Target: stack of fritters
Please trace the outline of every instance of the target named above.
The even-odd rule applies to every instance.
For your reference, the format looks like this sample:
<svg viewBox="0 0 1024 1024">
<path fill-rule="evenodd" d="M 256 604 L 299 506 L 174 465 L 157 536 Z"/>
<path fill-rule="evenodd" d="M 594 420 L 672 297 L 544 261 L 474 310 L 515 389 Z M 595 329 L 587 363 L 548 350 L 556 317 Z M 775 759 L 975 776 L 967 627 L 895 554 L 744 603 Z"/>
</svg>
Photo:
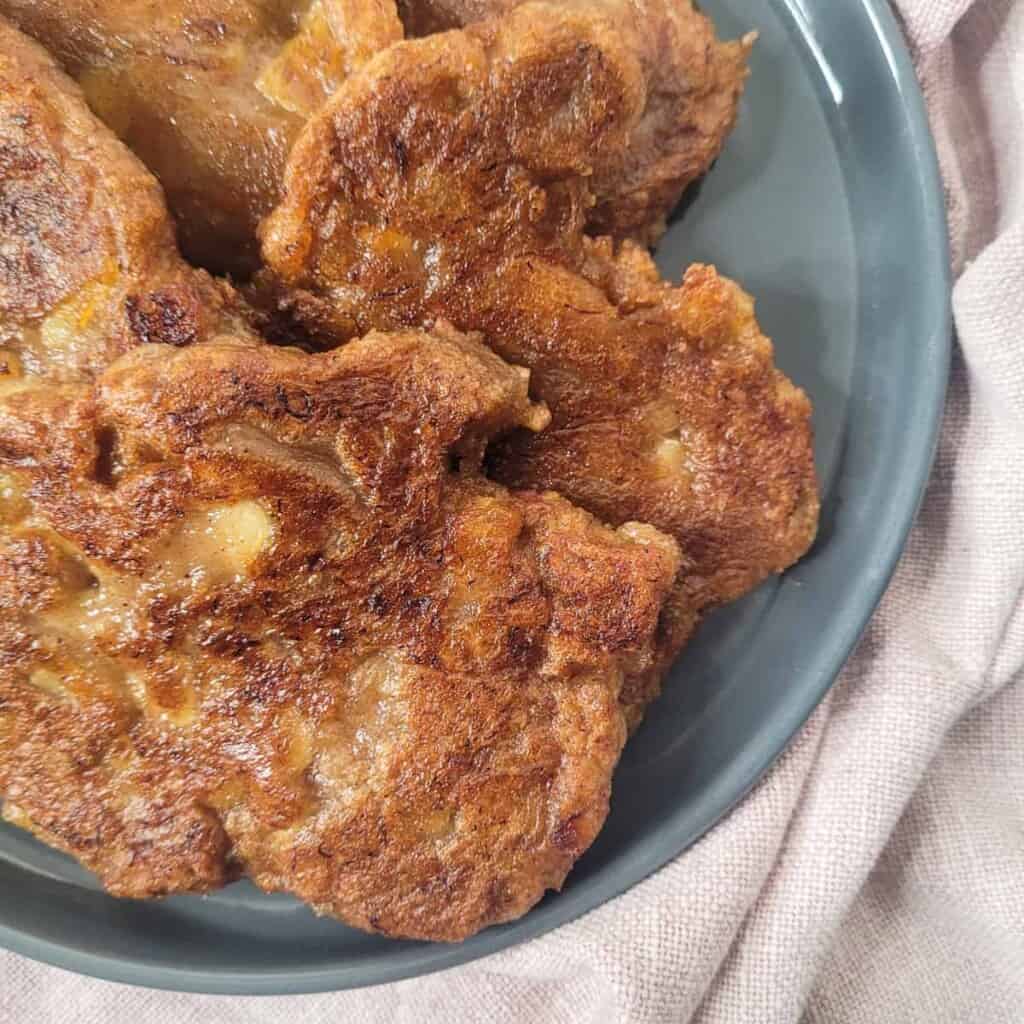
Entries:
<svg viewBox="0 0 1024 1024">
<path fill-rule="evenodd" d="M 646 251 L 684 187 L 710 166 L 734 120 L 750 42 L 718 44 L 706 19 L 677 0 L 576 0 L 563 4 L 444 0 L 191 3 L 0 0 L 0 8 L 41 41 L 83 85 L 84 96 L 37 45 L 0 21 L 0 785 L 5 817 L 81 860 L 117 895 L 142 897 L 215 888 L 242 874 L 358 926 L 389 934 L 452 940 L 523 913 L 562 879 L 602 826 L 619 751 L 702 612 L 792 564 L 813 539 L 817 511 L 807 398 L 775 369 L 748 296 L 709 267 L 691 267 L 679 288 L 661 281 Z M 182 261 L 157 180 L 87 109 L 87 100 L 162 182 L 188 256 L 212 270 L 255 276 L 246 295 Z"/>
<path fill-rule="evenodd" d="M 351 73 L 407 33 L 418 36 L 506 14 L 523 0 L 404 0 L 397 8 L 393 0 L 119 0 L 0 0 L 0 11 L 48 48 L 80 84 L 92 108 L 159 177 L 177 221 L 184 255 L 214 271 L 246 276 L 260 265 L 256 225 L 276 204 L 287 153 L 304 122 Z M 683 0 L 564 0 L 540 15 L 557 18 L 571 10 L 603 23 L 634 52 L 640 73 L 634 98 L 643 108 L 628 142 L 594 169 L 597 204 L 590 215 L 595 231 L 653 241 L 685 186 L 709 168 L 733 124 L 752 40 L 719 44 L 709 21 Z"/>
<path fill-rule="evenodd" d="M 307 125 L 289 157 L 283 202 L 264 224 L 264 254 L 281 302 L 319 345 L 335 345 L 372 327 L 394 328 L 444 317 L 462 329 L 479 331 L 501 357 L 531 370 L 531 392 L 552 410 L 552 426 L 538 435 L 514 434 L 491 450 L 494 476 L 510 484 L 556 490 L 609 522 L 644 520 L 677 537 L 685 559 L 660 640 L 662 668 L 674 657 L 703 609 L 735 598 L 800 557 L 814 536 L 818 510 L 807 398 L 773 367 L 771 344 L 758 329 L 750 297 L 708 267 L 692 266 L 678 289 L 662 281 L 645 249 L 586 234 L 594 177 L 620 157 L 646 116 L 644 64 L 618 25 L 581 4 L 528 3 L 468 29 L 395 45 L 347 82 Z M 633 722 L 657 690 L 660 670 L 626 684 Z"/>
<path fill-rule="evenodd" d="M 0 0 L 0 12 L 45 45 L 82 87 L 89 105 L 159 178 L 176 219 L 185 256 L 215 271 L 246 275 L 258 266 L 259 254 L 255 234 L 259 220 L 273 208 L 288 150 L 304 121 L 346 76 L 368 56 L 401 38 L 403 30 L 390 0 L 15 0 Z"/>
</svg>

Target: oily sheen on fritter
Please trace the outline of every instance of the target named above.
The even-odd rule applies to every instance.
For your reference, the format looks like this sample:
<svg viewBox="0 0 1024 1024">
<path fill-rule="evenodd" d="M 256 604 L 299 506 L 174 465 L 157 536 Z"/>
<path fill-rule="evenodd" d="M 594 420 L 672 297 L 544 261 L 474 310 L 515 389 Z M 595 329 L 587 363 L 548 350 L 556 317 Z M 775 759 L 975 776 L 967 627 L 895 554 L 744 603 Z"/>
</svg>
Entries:
<svg viewBox="0 0 1024 1024">
<path fill-rule="evenodd" d="M 403 22 L 411 35 L 425 35 L 508 13 L 523 0 L 404 0 L 400 15 L 393 0 L 126 0 L 114 4 L 89 0 L 0 0 L 0 10 L 52 51 L 82 85 L 93 108 L 157 174 L 166 191 L 186 256 L 207 268 L 246 277 L 258 267 L 257 223 L 277 203 L 285 158 L 305 119 L 359 66 L 403 37 Z M 607 22 L 637 59 L 637 89 L 642 112 L 629 138 L 597 166 L 592 184 L 598 201 L 587 217 L 591 231 L 652 243 L 686 186 L 707 171 L 733 126 L 753 35 L 729 44 L 717 41 L 712 24 L 686 0 L 568 0 L 559 5 Z"/>
<path fill-rule="evenodd" d="M 558 8 L 607 19 L 621 41 L 638 58 L 644 109 L 622 146 L 603 152 L 589 183 L 596 202 L 586 215 L 590 233 L 651 244 L 663 233 L 666 217 L 676 205 L 686 187 L 708 171 L 734 125 L 747 70 L 747 58 L 756 36 L 753 32 L 737 42 L 719 42 L 710 19 L 698 11 L 689 0 L 560 0 Z M 421 36 L 447 29 L 458 28 L 506 14 L 523 4 L 524 0 L 400 0 L 399 7 L 408 35 Z"/>
<path fill-rule="evenodd" d="M 610 530 L 555 495 L 508 491 L 478 473 L 484 447 L 496 433 L 543 427 L 549 414 L 527 399 L 527 375 L 451 328 L 372 335 L 332 354 L 313 356 L 263 345 L 248 328 L 234 293 L 179 260 L 157 186 L 136 160 L 88 113 L 78 92 L 37 47 L 0 22 L 0 322 L 4 343 L 0 381 L 0 790 L 5 818 L 82 861 L 116 895 L 142 897 L 213 889 L 245 873 L 266 889 L 287 890 L 352 924 L 392 934 L 451 940 L 522 913 L 564 876 L 601 827 L 626 726 L 620 695 L 625 676 L 652 663 L 655 627 L 679 562 L 675 542 L 645 525 Z"/>
<path fill-rule="evenodd" d="M 647 526 L 609 529 L 556 495 L 508 491 L 477 473 L 481 451 L 494 432 L 543 423 L 544 413 L 528 401 L 526 376 L 463 335 L 443 330 L 369 336 L 329 355 L 220 341 L 178 350 L 148 345 L 121 359 L 89 386 L 34 386 L 0 396 L 0 784 L 6 817 L 81 860 L 118 896 L 149 896 L 214 888 L 243 872 L 265 889 L 286 890 L 353 925 L 394 935 L 453 940 L 521 914 L 561 881 L 604 823 L 612 773 L 627 732 L 619 695 L 624 673 L 649 661 L 656 621 L 679 562 L 675 542 Z"/>
<path fill-rule="evenodd" d="M 247 275 L 257 267 L 256 226 L 277 200 L 285 157 L 304 120 L 356 66 L 403 35 L 393 0 L 72 0 L 0 0 L 0 11 L 48 48 L 83 88 L 90 105 L 160 179 L 176 221 L 185 256 L 212 270 Z"/>
<path fill-rule="evenodd" d="M 68 381 L 91 377 L 120 354 L 142 343 L 190 344 L 226 330 L 245 337 L 246 327 L 240 302 L 231 289 L 181 261 L 158 183 L 139 161 L 88 110 L 77 86 L 57 69 L 49 55 L 0 18 L 0 386 L 23 375 Z"/>
<path fill-rule="evenodd" d="M 479 331 L 502 358 L 530 368 L 532 393 L 550 406 L 553 424 L 537 436 L 517 435 L 491 452 L 491 469 L 502 482 L 557 491 L 610 522 L 646 521 L 674 535 L 683 550 L 683 567 L 660 638 L 663 660 L 655 671 L 631 678 L 624 695 L 634 722 L 703 609 L 735 598 L 804 554 L 814 537 L 818 510 L 808 399 L 774 366 L 772 347 L 757 325 L 750 296 L 709 267 L 692 266 L 678 288 L 661 281 L 645 250 L 584 235 L 596 167 L 625 146 L 643 115 L 642 75 L 635 51 L 610 21 L 579 9 L 529 2 L 502 18 L 395 46 L 348 80 L 307 126 L 291 153 L 282 204 L 264 224 L 264 256 L 275 277 L 280 302 L 319 345 L 335 345 L 372 327 L 392 329 L 443 317 L 462 329 Z"/>
</svg>

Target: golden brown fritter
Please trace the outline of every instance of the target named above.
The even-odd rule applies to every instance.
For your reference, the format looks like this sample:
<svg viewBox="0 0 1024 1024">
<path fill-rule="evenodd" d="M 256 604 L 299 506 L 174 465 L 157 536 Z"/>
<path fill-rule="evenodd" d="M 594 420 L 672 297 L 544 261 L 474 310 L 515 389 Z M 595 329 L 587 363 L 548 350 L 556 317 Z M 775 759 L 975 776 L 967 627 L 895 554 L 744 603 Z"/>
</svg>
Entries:
<svg viewBox="0 0 1024 1024">
<path fill-rule="evenodd" d="M 397 45 L 350 78 L 303 131 L 287 168 L 285 200 L 265 223 L 264 256 L 277 277 L 282 302 L 321 345 L 337 344 L 372 327 L 391 329 L 444 317 L 461 329 L 478 330 L 503 358 L 530 368 L 533 393 L 552 409 L 552 428 L 534 437 L 521 435 L 494 450 L 492 467 L 500 480 L 556 490 L 611 522 L 646 521 L 675 535 L 684 552 L 684 569 L 662 637 L 664 664 L 676 653 L 703 608 L 732 599 L 797 560 L 814 538 L 818 509 L 810 426 L 810 402 L 773 365 L 771 344 L 758 329 L 750 297 L 709 267 L 692 267 L 678 289 L 660 281 L 647 254 L 629 242 L 620 247 L 584 236 L 593 172 L 607 152 L 619 152 L 643 114 L 642 74 L 634 51 L 610 22 L 587 12 L 530 2 L 501 19 Z M 657 686 L 656 673 L 630 681 L 626 697 L 633 722 Z"/>
<path fill-rule="evenodd" d="M 527 399 L 527 375 L 451 328 L 373 336 L 319 357 L 258 344 L 232 291 L 180 261 L 158 185 L 89 112 L 77 90 L 37 47 L 0 22 L 0 329 L 4 344 L 0 382 L 0 786 L 4 817 L 81 860 L 116 895 L 141 897 L 213 889 L 245 873 L 266 889 L 284 889 L 359 927 L 425 938 L 454 939 L 524 912 L 565 875 L 602 826 L 626 724 L 619 698 L 624 678 L 651 670 L 654 633 L 680 559 L 673 540 L 640 524 L 610 530 L 555 495 L 508 491 L 478 473 L 485 446 L 496 433 L 544 427 L 549 414 Z"/>
<path fill-rule="evenodd" d="M 401 38 L 402 29 L 392 0 L 45 0 L 0 0 L 0 14 L 5 14 L 54 53 L 83 88 L 93 110 L 138 154 L 164 185 L 186 257 L 210 269 L 248 275 L 257 265 L 256 225 L 277 200 L 284 159 L 306 116 L 365 58 Z"/>
<path fill-rule="evenodd" d="M 356 926 L 393 935 L 452 940 L 523 913 L 564 876 L 599 830 L 607 812 L 611 775 L 627 732 L 618 697 L 624 674 L 650 662 L 656 621 L 679 564 L 675 542 L 647 526 L 607 528 L 554 494 L 509 491 L 480 477 L 477 463 L 490 436 L 515 426 L 540 427 L 547 415 L 527 400 L 527 377 L 469 338 L 442 327 L 433 333 L 374 334 L 327 355 L 223 341 L 177 350 L 148 345 L 127 355 L 90 385 L 37 385 L 0 396 L 0 779 L 5 817 L 75 856 L 119 896 L 213 889 L 243 871 L 266 889 L 284 889 Z"/>
<path fill-rule="evenodd" d="M 119 355 L 144 341 L 183 345 L 226 331 L 241 335 L 245 332 L 241 302 L 231 289 L 188 267 L 178 254 L 160 188 L 150 173 L 88 110 L 78 89 L 39 46 L 0 19 L 0 388 L 26 375 L 69 381 L 93 375 Z"/>
<path fill-rule="evenodd" d="M 732 42 L 719 42 L 710 19 L 695 9 L 690 0 L 560 0 L 559 9 L 599 15 L 611 21 L 619 38 L 640 60 L 644 90 L 643 111 L 623 146 L 603 155 L 595 166 L 591 186 L 597 203 L 587 214 L 588 229 L 595 234 L 652 244 L 663 233 L 667 216 L 676 205 L 686 187 L 708 171 L 735 123 L 738 105 L 748 72 L 747 59 L 757 33 Z M 510 12 L 525 0 L 399 0 L 399 7 L 408 35 L 419 36 L 480 22 Z"/>
<path fill-rule="evenodd" d="M 84 88 L 93 108 L 138 153 L 164 184 L 187 257 L 209 268 L 246 277 L 259 265 L 255 227 L 277 201 L 283 163 L 303 122 L 343 80 L 370 57 L 403 38 L 394 0 L 137 0 L 113 4 L 90 0 L 0 0 L 0 9 L 55 53 Z M 687 185 L 706 172 L 733 126 L 753 36 L 720 44 L 709 19 L 681 0 L 570 0 L 560 5 L 605 18 L 638 59 L 642 73 L 643 111 L 627 141 L 595 168 L 593 187 L 598 202 L 588 216 L 593 231 L 652 242 L 662 233 L 665 218 Z M 436 32 L 509 12 L 523 0 L 406 0 L 401 13 L 412 34 Z"/>
</svg>

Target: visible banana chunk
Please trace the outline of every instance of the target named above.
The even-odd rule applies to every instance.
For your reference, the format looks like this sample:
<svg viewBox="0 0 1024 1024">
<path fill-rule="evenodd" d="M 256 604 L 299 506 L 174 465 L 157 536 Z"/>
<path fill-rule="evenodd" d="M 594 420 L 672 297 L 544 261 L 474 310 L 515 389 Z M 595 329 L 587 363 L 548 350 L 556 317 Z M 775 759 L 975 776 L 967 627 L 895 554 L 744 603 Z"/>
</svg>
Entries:
<svg viewBox="0 0 1024 1024">
<path fill-rule="evenodd" d="M 173 577 L 188 577 L 194 580 L 216 581 L 248 574 L 257 558 L 272 547 L 276 534 L 276 525 L 272 516 L 259 501 L 246 500 L 230 505 L 217 506 L 192 515 L 175 532 L 168 542 L 168 549 L 163 560 L 165 570 Z"/>
<path fill-rule="evenodd" d="M 73 367 L 79 364 L 82 351 L 96 344 L 97 331 L 102 332 L 109 320 L 106 310 L 113 294 L 117 275 L 116 266 L 109 266 L 100 277 L 90 282 L 55 307 L 41 323 L 39 335 L 42 351 L 48 364 L 58 367 Z"/>
<path fill-rule="evenodd" d="M 47 668 L 38 668 L 33 671 L 29 678 L 29 684 L 35 688 L 49 695 L 63 699 L 67 698 L 68 694 L 63 682 L 59 675 Z"/>
<path fill-rule="evenodd" d="M 4 801 L 2 808 L 2 813 L 0 813 L 0 818 L 6 822 L 23 829 L 30 830 L 34 829 L 34 824 L 30 816 L 20 806 L 9 801 Z"/>
<path fill-rule="evenodd" d="M 180 685 L 172 687 L 155 687 L 148 685 L 146 676 L 139 672 L 129 672 L 125 678 L 125 689 L 137 707 L 150 719 L 158 719 L 183 728 L 192 724 L 197 718 L 199 702 L 198 694 L 192 686 Z"/>
<path fill-rule="evenodd" d="M 655 451 L 655 459 L 659 467 L 668 475 L 678 475 L 684 471 L 683 449 L 679 440 L 671 438 L 664 438 L 658 445 Z"/>
<path fill-rule="evenodd" d="M 259 555 L 271 547 L 276 531 L 274 520 L 258 501 L 248 500 L 233 505 L 212 509 L 207 514 L 209 524 L 206 530 L 216 556 L 237 574 L 246 573 Z"/>
</svg>

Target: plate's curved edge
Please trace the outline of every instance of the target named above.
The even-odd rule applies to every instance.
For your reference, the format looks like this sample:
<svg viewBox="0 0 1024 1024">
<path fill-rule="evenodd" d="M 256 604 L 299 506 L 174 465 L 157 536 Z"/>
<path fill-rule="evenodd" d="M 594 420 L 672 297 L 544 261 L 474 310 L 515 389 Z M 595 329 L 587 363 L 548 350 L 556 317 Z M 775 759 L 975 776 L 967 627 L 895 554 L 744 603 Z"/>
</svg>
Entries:
<svg viewBox="0 0 1024 1024">
<path fill-rule="evenodd" d="M 952 355 L 951 256 L 943 182 L 924 97 L 901 30 L 886 0 L 861 0 L 882 42 L 887 45 L 886 55 L 907 114 L 914 124 L 913 138 L 919 186 L 923 195 L 931 198 L 932 215 L 928 220 L 930 252 L 934 254 L 934 270 L 946 299 L 941 309 L 936 308 L 934 325 L 921 344 L 930 354 L 928 365 L 933 378 L 924 390 L 935 395 L 928 424 L 920 433 L 922 456 L 918 461 L 919 472 L 903 482 L 907 512 L 898 529 L 893 531 L 885 549 L 878 553 L 884 567 L 864 604 L 864 613 L 848 622 L 843 641 L 825 667 L 819 669 L 819 682 L 813 703 L 778 729 L 781 741 L 773 752 L 752 764 L 739 778 L 736 773 L 721 776 L 714 792 L 722 792 L 712 819 L 697 834 L 682 838 L 682 845 L 666 857 L 652 856 L 648 869 L 601 902 L 606 902 L 649 877 L 713 828 L 741 802 L 772 767 L 827 694 L 858 643 L 890 583 L 919 512 L 929 482 L 943 422 Z M 595 908 L 588 907 L 557 922 L 562 924 Z M 669 846 L 677 837 L 669 837 L 664 845 Z"/>
<path fill-rule="evenodd" d="M 936 396 L 927 428 L 920 431 L 918 472 L 901 483 L 906 513 L 878 555 L 885 567 L 858 615 L 849 616 L 832 656 L 816 670 L 815 698 L 811 704 L 779 725 L 777 742 L 765 755 L 722 775 L 703 801 L 708 809 L 700 828 L 684 828 L 663 838 L 655 849 L 612 872 L 599 894 L 588 890 L 570 892 L 512 925 L 476 936 L 473 948 L 425 944 L 383 964 L 344 965 L 308 971 L 201 971 L 146 965 L 59 945 L 0 924 L 0 946 L 46 964 L 112 982 L 160 989 L 217 995 L 267 995 L 304 994 L 377 985 L 459 966 L 537 937 L 587 913 L 649 877 L 711 829 L 741 801 L 772 766 L 827 693 L 857 643 L 890 582 L 925 493 L 942 424 L 952 348 L 951 291 L 952 284 L 948 230 L 942 181 L 924 100 L 903 36 L 886 0 L 860 0 L 882 44 L 911 126 L 918 182 L 923 195 L 930 197 L 931 215 L 927 221 L 929 252 L 933 254 L 934 270 L 947 298 L 943 309 L 936 308 L 933 327 L 920 344 L 929 351 L 930 388 L 925 389 Z"/>
</svg>

